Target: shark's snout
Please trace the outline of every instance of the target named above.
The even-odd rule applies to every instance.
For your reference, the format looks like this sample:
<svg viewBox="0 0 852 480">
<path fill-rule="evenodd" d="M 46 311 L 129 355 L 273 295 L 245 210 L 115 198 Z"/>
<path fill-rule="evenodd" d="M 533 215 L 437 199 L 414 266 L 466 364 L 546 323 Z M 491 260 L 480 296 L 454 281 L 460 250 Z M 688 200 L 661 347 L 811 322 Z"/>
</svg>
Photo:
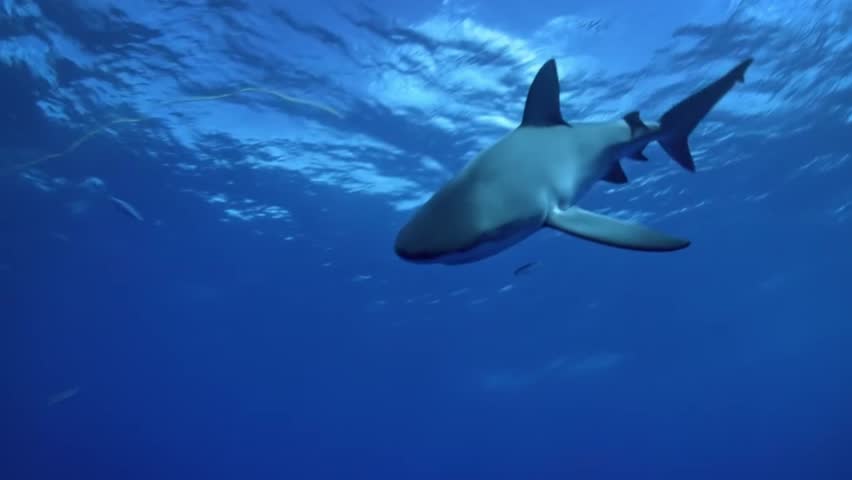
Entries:
<svg viewBox="0 0 852 480">
<path fill-rule="evenodd" d="M 400 240 L 400 236 L 398 235 L 395 242 L 394 247 L 394 251 L 397 256 L 404 260 L 412 260 L 415 256 L 415 254 Z"/>
<path fill-rule="evenodd" d="M 406 224 L 398 233 L 394 245 L 394 250 L 396 255 L 402 259 L 407 261 L 414 262 L 422 255 L 418 253 L 416 246 L 411 242 L 411 228 L 410 224 Z"/>
<path fill-rule="evenodd" d="M 400 258 L 409 262 L 416 263 L 427 263 L 434 260 L 439 254 L 429 247 L 431 238 L 429 235 L 425 235 L 418 221 L 420 217 L 416 217 L 399 231 L 395 240 L 394 247 L 395 254 Z"/>
<path fill-rule="evenodd" d="M 403 247 L 399 245 L 395 245 L 395 252 L 398 257 L 406 261 L 417 263 L 421 256 L 412 251 L 408 250 Z"/>
</svg>

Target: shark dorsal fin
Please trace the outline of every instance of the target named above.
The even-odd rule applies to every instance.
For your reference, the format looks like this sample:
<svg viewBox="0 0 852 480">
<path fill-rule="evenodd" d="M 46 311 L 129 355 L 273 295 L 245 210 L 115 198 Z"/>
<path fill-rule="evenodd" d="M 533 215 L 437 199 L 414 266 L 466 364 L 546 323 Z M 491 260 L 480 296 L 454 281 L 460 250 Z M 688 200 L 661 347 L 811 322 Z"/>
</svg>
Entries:
<svg viewBox="0 0 852 480">
<path fill-rule="evenodd" d="M 521 126 L 526 127 L 532 126 L 541 127 L 560 125 L 568 125 L 564 120 L 561 114 L 559 101 L 560 89 L 555 59 L 550 59 L 540 68 L 530 86 L 526 100 Z"/>
</svg>

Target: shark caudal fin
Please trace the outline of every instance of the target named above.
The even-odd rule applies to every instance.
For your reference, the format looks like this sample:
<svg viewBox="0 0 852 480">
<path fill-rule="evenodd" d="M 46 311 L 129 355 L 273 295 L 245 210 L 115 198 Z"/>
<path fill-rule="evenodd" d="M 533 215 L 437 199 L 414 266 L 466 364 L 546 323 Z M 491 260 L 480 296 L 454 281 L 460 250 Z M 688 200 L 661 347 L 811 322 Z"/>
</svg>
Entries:
<svg viewBox="0 0 852 480">
<path fill-rule="evenodd" d="M 753 58 L 747 58 L 723 76 L 670 108 L 660 119 L 660 128 L 661 134 L 658 140 L 663 150 L 685 169 L 694 172 L 695 164 L 688 143 L 688 137 L 697 125 L 722 98 L 738 83 L 744 82 L 744 76 L 745 72 L 752 62 Z"/>
</svg>

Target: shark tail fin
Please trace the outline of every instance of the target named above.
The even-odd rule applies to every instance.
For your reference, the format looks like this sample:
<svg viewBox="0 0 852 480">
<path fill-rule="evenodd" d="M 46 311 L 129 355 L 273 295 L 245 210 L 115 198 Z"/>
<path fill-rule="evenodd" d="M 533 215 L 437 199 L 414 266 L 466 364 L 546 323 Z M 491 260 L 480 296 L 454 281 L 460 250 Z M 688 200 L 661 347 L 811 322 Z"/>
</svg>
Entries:
<svg viewBox="0 0 852 480">
<path fill-rule="evenodd" d="M 745 81 L 744 73 L 752 62 L 753 58 L 747 58 L 719 79 L 699 90 L 677 104 L 664 113 L 660 120 L 660 128 L 661 134 L 658 141 L 664 151 L 686 170 L 694 172 L 695 168 L 694 160 L 689 147 L 688 138 L 697 125 L 724 96 L 737 84 Z"/>
</svg>

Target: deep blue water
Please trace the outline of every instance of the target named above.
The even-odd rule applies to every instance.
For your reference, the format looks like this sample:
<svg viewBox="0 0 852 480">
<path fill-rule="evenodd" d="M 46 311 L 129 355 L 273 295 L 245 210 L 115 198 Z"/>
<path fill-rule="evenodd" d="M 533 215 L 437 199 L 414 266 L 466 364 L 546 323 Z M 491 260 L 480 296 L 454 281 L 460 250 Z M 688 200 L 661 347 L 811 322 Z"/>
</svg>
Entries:
<svg viewBox="0 0 852 480">
<path fill-rule="evenodd" d="M 0 479 L 65 478 L 677 479 L 852 479 L 852 84 L 852 3 L 845 1 L 608 0 L 600 2 L 392 2 L 5 0 L 0 3 L 0 389 Z M 617 250 L 545 230 L 498 256 L 462 267 L 411 265 L 393 255 L 393 237 L 417 206 L 472 157 L 518 124 L 528 84 L 541 64 L 552 56 L 559 64 L 563 115 L 572 120 L 616 118 L 635 108 L 648 120 L 749 55 L 755 65 L 690 138 L 699 171 L 685 173 L 655 144 L 646 149 L 650 162 L 624 162 L 630 182 L 622 186 L 601 183 L 581 202 L 585 207 L 688 237 L 694 243 L 685 251 L 655 254 Z M 121 214 L 108 198 L 113 195 L 137 207 L 143 222 Z M 538 261 L 527 275 L 513 276 L 515 267 Z"/>
</svg>

